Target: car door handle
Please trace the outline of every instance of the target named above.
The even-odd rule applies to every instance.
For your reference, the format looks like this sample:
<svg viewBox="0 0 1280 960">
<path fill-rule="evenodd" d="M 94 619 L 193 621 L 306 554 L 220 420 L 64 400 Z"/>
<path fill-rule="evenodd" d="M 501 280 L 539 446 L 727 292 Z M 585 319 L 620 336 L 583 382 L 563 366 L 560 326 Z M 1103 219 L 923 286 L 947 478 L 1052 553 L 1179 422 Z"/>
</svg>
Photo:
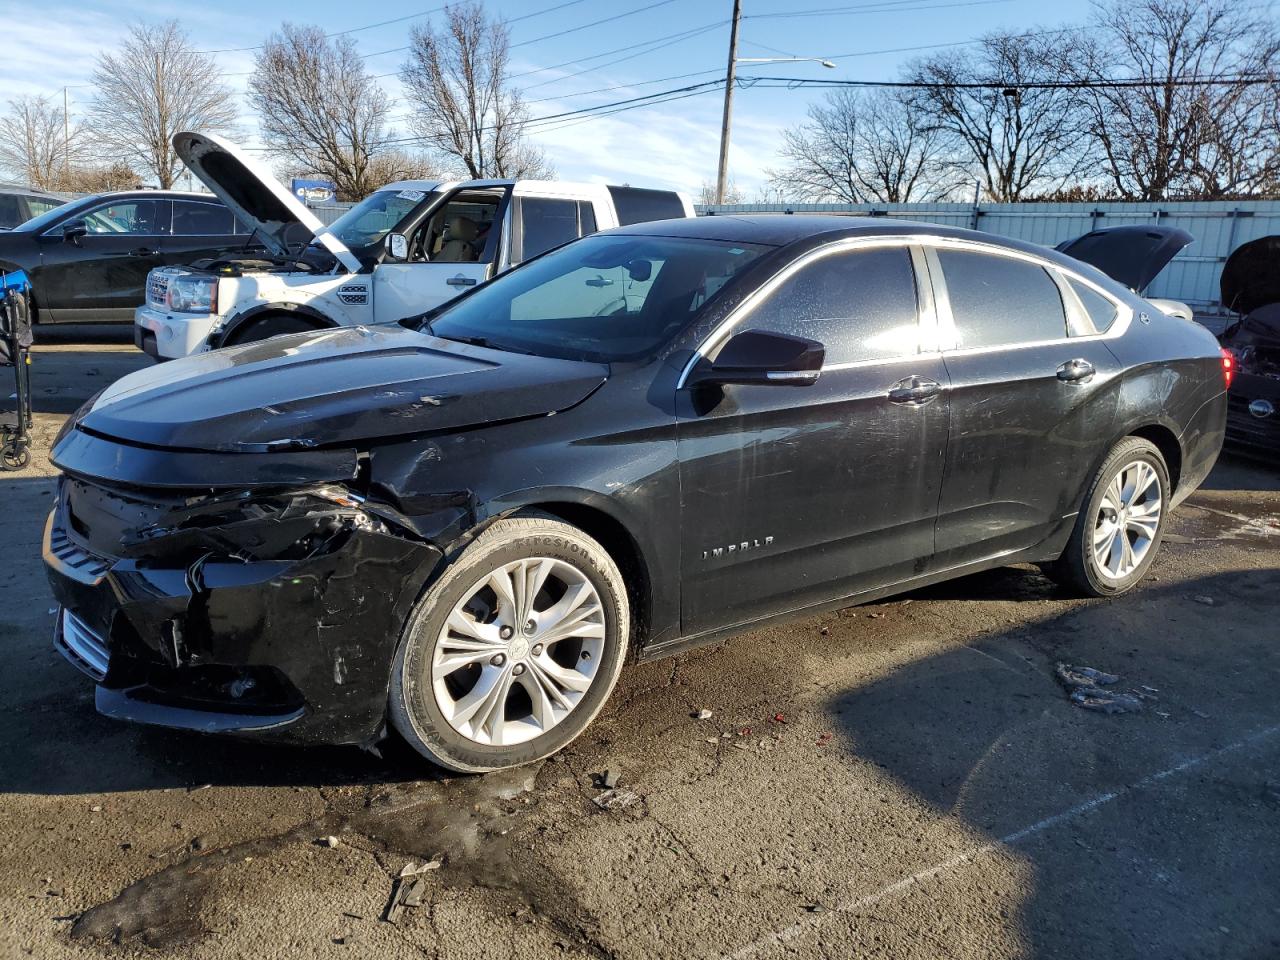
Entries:
<svg viewBox="0 0 1280 960">
<path fill-rule="evenodd" d="M 141 247 L 129 252 L 129 256 L 151 256 L 158 255 L 159 251 L 158 249 L 150 249 L 145 247 Z"/>
<path fill-rule="evenodd" d="M 1059 380 L 1068 383 L 1082 383 L 1087 382 L 1093 378 L 1096 372 L 1094 367 L 1088 360 L 1077 358 L 1065 362 L 1058 367 L 1056 374 Z"/>
<path fill-rule="evenodd" d="M 926 377 L 912 376 L 895 383 L 888 391 L 887 396 L 890 402 L 901 404 L 922 405 L 932 400 L 941 393 L 942 388 L 939 383 Z"/>
<path fill-rule="evenodd" d="M 475 278 L 470 278 L 459 275 L 448 279 L 446 284 L 453 286 L 474 286 L 477 282 Z"/>
</svg>

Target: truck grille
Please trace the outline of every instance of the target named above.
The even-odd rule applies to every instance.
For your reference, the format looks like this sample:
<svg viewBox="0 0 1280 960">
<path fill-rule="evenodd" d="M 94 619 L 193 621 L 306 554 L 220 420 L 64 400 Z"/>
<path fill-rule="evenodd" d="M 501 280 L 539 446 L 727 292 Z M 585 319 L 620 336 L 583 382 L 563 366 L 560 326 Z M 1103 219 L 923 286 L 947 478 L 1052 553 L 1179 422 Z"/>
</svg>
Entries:
<svg viewBox="0 0 1280 960">
<path fill-rule="evenodd" d="M 71 611 L 60 608 L 55 628 L 55 648 L 75 666 L 99 683 L 105 678 L 109 665 L 110 654 L 105 641 Z"/>
<path fill-rule="evenodd" d="M 150 305 L 161 308 L 167 307 L 167 292 L 169 284 L 169 278 L 153 271 L 147 278 L 147 301 Z"/>
</svg>

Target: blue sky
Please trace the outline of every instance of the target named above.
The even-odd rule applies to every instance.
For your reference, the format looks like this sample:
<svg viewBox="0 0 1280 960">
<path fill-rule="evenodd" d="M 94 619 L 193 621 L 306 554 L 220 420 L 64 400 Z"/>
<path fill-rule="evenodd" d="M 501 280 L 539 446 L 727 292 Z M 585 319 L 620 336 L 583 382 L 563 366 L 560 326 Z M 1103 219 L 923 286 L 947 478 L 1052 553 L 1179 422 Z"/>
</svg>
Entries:
<svg viewBox="0 0 1280 960">
<path fill-rule="evenodd" d="M 656 0 L 583 0 L 543 13 L 566 0 L 487 0 L 489 10 L 513 21 L 511 72 L 524 89 L 533 117 L 543 117 L 692 84 L 724 74 L 732 0 L 668 0 L 644 11 Z M 201 49 L 218 49 L 216 60 L 233 89 L 242 91 L 253 62 L 252 48 L 283 21 L 319 23 L 332 33 L 432 11 L 431 0 L 358 4 L 321 0 L 281 3 L 218 0 L 204 5 L 87 0 L 47 0 L 39 5 L 4 1 L 0 5 L 6 27 L 6 52 L 0 63 L 1 99 L 28 93 L 43 94 L 60 101 L 67 85 L 73 116 L 85 107 L 94 58 L 120 40 L 130 20 L 178 18 Z M 905 62 L 928 51 L 907 49 L 960 43 L 992 30 L 1061 26 L 1088 18 L 1089 0 L 829 0 L 744 0 L 739 57 L 810 56 L 834 59 L 834 71 L 813 63 L 742 65 L 739 74 L 858 79 L 892 79 Z M 694 192 L 715 174 L 722 100 L 719 91 L 600 118 L 546 124 L 535 136 L 563 178 L 669 186 Z M 730 173 L 749 199 L 754 199 L 769 167 L 778 167 L 781 130 L 798 122 L 818 91 L 755 88 L 736 91 Z M 391 51 L 406 44 L 412 20 L 352 31 L 372 71 L 395 99 L 396 130 L 407 134 L 401 88 L 394 74 L 405 55 Z M 256 122 L 245 106 L 241 142 L 257 144 Z M 558 65 L 608 51 L 619 52 L 569 66 Z M 683 31 L 689 36 L 644 45 Z M 800 11 L 841 10 L 797 17 Z"/>
</svg>

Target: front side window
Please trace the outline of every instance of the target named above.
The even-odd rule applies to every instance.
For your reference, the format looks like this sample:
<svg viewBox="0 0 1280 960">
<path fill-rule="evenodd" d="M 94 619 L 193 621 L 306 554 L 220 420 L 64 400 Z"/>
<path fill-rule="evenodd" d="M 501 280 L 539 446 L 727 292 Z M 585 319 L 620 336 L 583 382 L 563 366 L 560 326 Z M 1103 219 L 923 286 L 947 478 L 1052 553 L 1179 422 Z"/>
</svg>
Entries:
<svg viewBox="0 0 1280 960">
<path fill-rule="evenodd" d="M 938 248 L 937 256 L 942 268 L 954 323 L 958 349 L 989 347 L 1062 339 L 1067 336 L 1066 313 L 1058 286 L 1045 269 L 1031 261 L 975 251 Z"/>
<path fill-rule="evenodd" d="M 488 283 L 433 316 L 428 332 L 445 338 L 545 356 L 606 362 L 647 356 L 686 327 L 695 312 L 731 277 L 742 271 L 769 247 L 707 240 L 605 234 L 589 237 L 551 252 Z"/>
<path fill-rule="evenodd" d="M 905 246 L 863 250 L 855 250 L 824 256 L 802 267 L 773 291 L 765 301 L 738 324 L 739 329 L 763 329 L 819 341 L 826 347 L 825 363 L 840 363 L 893 358 L 918 352 L 917 291 L 909 251 Z"/>
<path fill-rule="evenodd" d="M 520 199 L 520 210 L 522 233 L 518 259 L 523 262 L 579 236 L 579 214 L 577 201 L 544 198 L 526 197 Z"/>
<path fill-rule="evenodd" d="M 146 236 L 165 235 L 169 233 L 169 201 L 156 199 L 138 199 L 121 201 L 98 207 L 83 216 L 89 234 L 113 236 L 122 235 L 142 235 Z"/>
<path fill-rule="evenodd" d="M 501 226 L 497 218 L 503 193 L 496 191 L 478 191 L 454 193 L 416 232 L 410 243 L 410 260 L 450 263 L 476 263 L 485 258 L 491 238 L 499 235 Z"/>
</svg>

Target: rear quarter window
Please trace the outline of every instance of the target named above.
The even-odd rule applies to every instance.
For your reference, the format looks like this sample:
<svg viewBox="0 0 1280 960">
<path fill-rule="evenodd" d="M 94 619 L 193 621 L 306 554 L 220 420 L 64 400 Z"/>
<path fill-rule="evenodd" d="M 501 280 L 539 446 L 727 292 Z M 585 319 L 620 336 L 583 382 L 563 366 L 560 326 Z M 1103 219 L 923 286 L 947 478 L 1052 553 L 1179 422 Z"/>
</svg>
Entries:
<svg viewBox="0 0 1280 960">
<path fill-rule="evenodd" d="M 685 216 L 683 204 L 678 194 L 674 192 L 648 189 L 612 186 L 608 188 L 613 201 L 620 225 L 624 226 L 632 224 L 666 219 L 681 218 Z"/>
<path fill-rule="evenodd" d="M 1067 278 L 1072 289 L 1076 294 L 1089 317 L 1095 332 L 1102 333 L 1109 329 L 1115 321 L 1120 310 L 1115 303 L 1092 288 L 1072 278 Z"/>
</svg>

